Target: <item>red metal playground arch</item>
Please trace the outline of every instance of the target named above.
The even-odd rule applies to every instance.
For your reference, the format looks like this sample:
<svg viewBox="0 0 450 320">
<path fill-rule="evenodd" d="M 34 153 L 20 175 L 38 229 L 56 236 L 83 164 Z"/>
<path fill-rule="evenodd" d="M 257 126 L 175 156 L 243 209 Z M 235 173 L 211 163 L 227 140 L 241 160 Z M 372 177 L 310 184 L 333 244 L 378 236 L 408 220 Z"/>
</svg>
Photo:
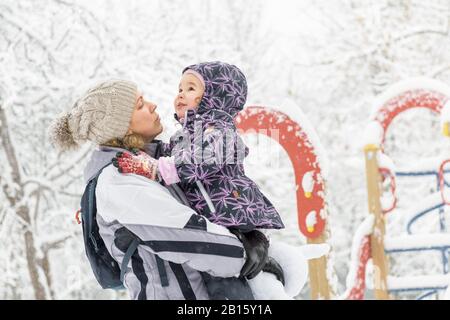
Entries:
<svg viewBox="0 0 450 320">
<path fill-rule="evenodd" d="M 297 218 L 299 231 L 307 238 L 308 243 L 323 243 L 327 241 L 325 232 L 326 228 L 325 186 L 323 171 L 318 154 L 317 145 L 314 145 L 311 133 L 311 129 L 307 130 L 301 123 L 304 118 L 299 108 L 294 106 L 290 107 L 285 106 L 284 112 L 261 106 L 248 106 L 236 117 L 236 124 L 241 133 L 256 133 L 266 135 L 279 143 L 287 153 L 292 163 L 295 175 L 297 208 Z M 323 298 L 330 299 L 331 293 L 327 275 L 327 261 L 326 256 L 309 262 L 309 270 L 311 293 L 313 299 Z"/>
<path fill-rule="evenodd" d="M 300 230 L 303 235 L 308 238 L 316 238 L 322 235 L 326 222 L 321 213 L 324 208 L 325 201 L 324 196 L 324 182 L 322 176 L 321 170 L 314 147 L 307 134 L 297 122 L 284 113 L 269 108 L 256 106 L 257 107 L 248 107 L 238 115 L 236 119 L 237 127 L 245 133 L 254 132 L 262 134 L 279 141 L 276 141 L 282 146 L 289 156 L 292 163 L 295 174 L 297 204 L 298 224 Z M 313 185 L 312 190 L 305 190 L 303 182 L 306 173 L 312 175 Z M 316 212 L 316 223 L 312 226 L 307 224 L 307 215 L 312 212 Z M 271 134 L 276 130 L 277 134 Z"/>
</svg>

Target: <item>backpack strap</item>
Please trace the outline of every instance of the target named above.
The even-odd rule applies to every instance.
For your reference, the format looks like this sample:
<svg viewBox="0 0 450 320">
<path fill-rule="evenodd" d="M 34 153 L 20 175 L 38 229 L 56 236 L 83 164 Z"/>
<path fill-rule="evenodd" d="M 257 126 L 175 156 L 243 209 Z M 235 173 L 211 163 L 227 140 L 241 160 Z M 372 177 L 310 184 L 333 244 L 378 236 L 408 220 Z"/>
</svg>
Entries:
<svg viewBox="0 0 450 320">
<path fill-rule="evenodd" d="M 162 287 L 168 287 L 169 285 L 168 277 L 167 276 L 166 269 L 164 264 L 164 260 L 162 260 L 159 256 L 155 255 L 156 260 L 159 273 Z"/>
<path fill-rule="evenodd" d="M 92 228 L 92 224 L 94 219 L 93 215 L 94 213 L 94 206 L 97 204 L 94 202 L 97 183 L 97 181 L 99 176 L 105 168 L 112 164 L 112 162 L 109 162 L 97 172 L 96 175 L 91 178 L 88 182 L 88 203 L 89 207 L 88 212 L 90 216 L 87 220 L 87 230 L 93 230 Z M 98 251 L 98 245 L 94 235 L 91 233 L 88 235 L 92 242 L 96 251 Z"/>
<path fill-rule="evenodd" d="M 123 284 L 124 282 L 124 278 L 126 273 L 128 269 L 128 265 L 133 255 L 136 251 L 140 243 L 141 242 L 139 238 L 135 238 L 131 243 L 126 251 L 121 264 L 120 271 L 121 269 L 120 275 L 120 279 Z M 160 277 L 162 287 L 169 287 L 169 282 L 167 274 L 165 265 L 164 264 L 164 260 L 159 257 L 160 256 L 155 255 L 156 263 L 157 261 L 157 266 Z"/>
<path fill-rule="evenodd" d="M 127 267 L 130 260 L 132 256 L 135 252 L 136 251 L 140 241 L 137 238 L 132 241 L 132 242 L 125 253 L 124 257 L 122 261 L 121 267 L 120 278 L 121 282 L 124 283 L 124 277 L 127 270 Z"/>
</svg>

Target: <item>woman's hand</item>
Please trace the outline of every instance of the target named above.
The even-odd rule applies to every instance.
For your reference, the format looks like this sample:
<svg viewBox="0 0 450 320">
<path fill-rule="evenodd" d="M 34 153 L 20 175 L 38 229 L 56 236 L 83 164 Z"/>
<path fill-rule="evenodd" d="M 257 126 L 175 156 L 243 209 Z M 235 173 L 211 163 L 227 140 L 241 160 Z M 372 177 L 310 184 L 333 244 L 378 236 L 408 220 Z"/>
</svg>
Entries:
<svg viewBox="0 0 450 320">
<path fill-rule="evenodd" d="M 243 244 L 246 254 L 246 261 L 243 267 L 242 267 L 240 276 L 252 279 L 257 276 L 259 272 L 263 270 L 268 261 L 268 254 L 269 242 L 263 233 L 256 230 L 244 233 L 236 229 L 230 229 L 230 233 L 231 232 L 236 235 Z"/>
<path fill-rule="evenodd" d="M 117 168 L 120 173 L 130 174 L 136 174 L 147 178 L 152 180 L 156 180 L 157 178 L 158 161 L 147 154 L 139 150 L 133 150 L 133 153 L 123 152 L 118 152 L 112 161 L 113 165 Z"/>
<path fill-rule="evenodd" d="M 285 285 L 285 281 L 284 274 L 282 267 L 280 265 L 274 258 L 270 257 L 269 257 L 267 262 L 265 266 L 263 267 L 262 271 L 272 273 L 277 279 L 279 281 L 283 284 L 283 287 Z"/>
</svg>

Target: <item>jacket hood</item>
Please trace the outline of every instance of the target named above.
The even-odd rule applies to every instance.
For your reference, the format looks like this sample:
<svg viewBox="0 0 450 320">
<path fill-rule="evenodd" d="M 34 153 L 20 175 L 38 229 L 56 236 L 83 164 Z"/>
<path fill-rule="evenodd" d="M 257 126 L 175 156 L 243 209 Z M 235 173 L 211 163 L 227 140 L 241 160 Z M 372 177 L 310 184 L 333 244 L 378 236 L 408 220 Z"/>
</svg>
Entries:
<svg viewBox="0 0 450 320">
<path fill-rule="evenodd" d="M 193 70 L 201 75 L 205 84 L 205 91 L 201 102 L 196 112 L 200 114 L 214 110 L 219 110 L 227 113 L 234 118 L 244 107 L 247 97 L 247 82 L 245 76 L 240 69 L 233 65 L 217 61 L 215 62 L 207 62 L 189 66 L 183 70 L 183 74 L 188 70 Z"/>
<path fill-rule="evenodd" d="M 102 168 L 111 163 L 112 159 L 116 156 L 117 152 L 122 152 L 127 151 L 126 149 L 118 148 L 103 146 L 99 146 L 98 149 L 93 152 L 84 170 L 83 178 L 86 185 Z M 160 140 L 154 140 L 154 141 L 145 145 L 144 151 L 152 157 L 159 158 L 159 150 L 161 142 Z"/>
</svg>

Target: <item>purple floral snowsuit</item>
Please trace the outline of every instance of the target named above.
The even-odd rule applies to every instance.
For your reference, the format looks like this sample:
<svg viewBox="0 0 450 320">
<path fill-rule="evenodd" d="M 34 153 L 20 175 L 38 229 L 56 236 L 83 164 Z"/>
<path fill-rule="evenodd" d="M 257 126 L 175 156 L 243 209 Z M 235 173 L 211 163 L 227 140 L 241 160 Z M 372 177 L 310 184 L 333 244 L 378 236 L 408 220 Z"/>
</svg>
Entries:
<svg viewBox="0 0 450 320">
<path fill-rule="evenodd" d="M 234 227 L 246 232 L 257 228 L 264 229 L 283 229 L 284 225 L 278 213 L 272 204 L 262 193 L 254 182 L 245 175 L 243 160 L 248 154 L 248 149 L 239 136 L 233 120 L 238 112 L 242 110 L 246 101 L 247 93 L 247 85 L 245 75 L 235 66 L 220 62 L 211 62 L 189 66 L 182 73 L 189 69 L 197 72 L 202 76 L 205 83 L 205 90 L 203 98 L 197 110 L 189 110 L 186 114 L 182 129 L 172 136 L 169 144 L 165 146 L 164 154 L 174 156 L 177 172 L 181 181 L 179 185 L 183 190 L 191 207 L 214 223 L 228 227 Z"/>
</svg>

